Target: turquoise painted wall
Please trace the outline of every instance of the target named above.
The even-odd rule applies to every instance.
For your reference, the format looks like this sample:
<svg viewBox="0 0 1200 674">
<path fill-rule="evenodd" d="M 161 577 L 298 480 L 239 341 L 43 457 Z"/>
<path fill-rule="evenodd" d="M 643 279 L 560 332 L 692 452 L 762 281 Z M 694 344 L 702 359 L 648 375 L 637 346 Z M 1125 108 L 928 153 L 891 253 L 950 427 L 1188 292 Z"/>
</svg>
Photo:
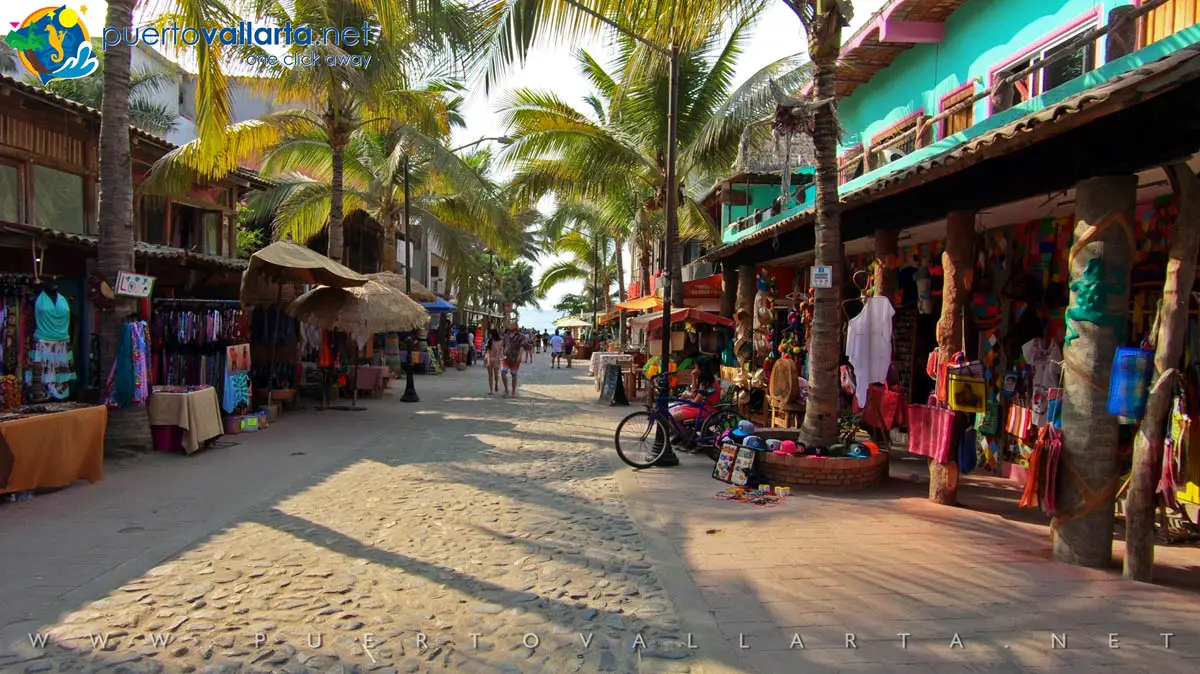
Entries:
<svg viewBox="0 0 1200 674">
<path fill-rule="evenodd" d="M 750 198 L 748 205 L 727 205 L 723 207 L 721 227 L 752 214 L 757 210 L 767 208 L 771 205 L 772 201 L 781 194 L 781 185 L 762 185 L 750 184 L 749 189 Z M 733 187 L 735 192 L 745 193 L 747 185 L 739 185 L 735 183 Z"/>
<path fill-rule="evenodd" d="M 976 92 L 987 86 L 991 70 L 1091 12 L 1099 10 L 1088 27 L 1105 24 L 1108 12 L 1114 7 L 1134 4 L 1128 0 L 970 0 L 946 21 L 944 40 L 939 44 L 915 45 L 839 104 L 839 115 L 846 132 L 840 151 L 863 142 L 919 110 L 930 116 L 938 115 L 939 99 L 975 78 L 982 78 Z M 988 115 L 988 105 L 985 99 L 976 104 L 975 119 L 978 123 Z M 1103 55 L 1104 45 L 1100 39 L 1097 49 Z"/>
</svg>

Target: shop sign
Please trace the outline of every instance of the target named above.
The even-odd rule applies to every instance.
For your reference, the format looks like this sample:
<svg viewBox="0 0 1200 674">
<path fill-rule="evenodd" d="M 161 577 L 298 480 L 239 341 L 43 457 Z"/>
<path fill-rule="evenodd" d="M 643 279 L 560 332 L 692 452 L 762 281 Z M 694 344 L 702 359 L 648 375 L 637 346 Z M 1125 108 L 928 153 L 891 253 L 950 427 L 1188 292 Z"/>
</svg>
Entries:
<svg viewBox="0 0 1200 674">
<path fill-rule="evenodd" d="M 811 273 L 811 287 L 823 289 L 828 289 L 833 287 L 833 266 L 813 266 Z"/>
<path fill-rule="evenodd" d="M 155 282 L 155 277 L 121 271 L 118 273 L 115 290 L 116 295 L 140 298 L 145 298 L 150 296 Z"/>
<path fill-rule="evenodd" d="M 721 275 L 713 275 L 684 283 L 685 292 L 685 297 L 690 298 L 720 298 L 723 284 Z"/>
</svg>

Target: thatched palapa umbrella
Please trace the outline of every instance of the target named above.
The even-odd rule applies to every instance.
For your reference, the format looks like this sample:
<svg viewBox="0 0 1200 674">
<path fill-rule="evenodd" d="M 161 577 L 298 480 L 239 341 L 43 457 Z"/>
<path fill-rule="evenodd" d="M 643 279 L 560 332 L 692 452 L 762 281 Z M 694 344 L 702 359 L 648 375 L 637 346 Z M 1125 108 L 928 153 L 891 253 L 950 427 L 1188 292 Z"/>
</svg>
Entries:
<svg viewBox="0 0 1200 674">
<path fill-rule="evenodd" d="M 430 317 L 427 311 L 399 290 L 372 280 L 360 287 L 348 288 L 319 287 L 297 298 L 288 308 L 288 313 L 299 320 L 325 330 L 335 330 L 350 334 L 361 347 L 377 332 L 406 332 L 419 329 L 428 324 Z M 357 406 L 357 380 L 358 368 L 356 364 L 352 406 L 344 409 L 357 410 L 365 409 Z"/>
<path fill-rule="evenodd" d="M 411 292 L 407 289 L 406 280 L 404 276 L 391 272 L 380 272 L 367 274 L 367 278 L 396 289 L 403 293 L 416 302 L 434 302 L 439 298 L 425 286 L 416 280 L 411 280 Z"/>
</svg>

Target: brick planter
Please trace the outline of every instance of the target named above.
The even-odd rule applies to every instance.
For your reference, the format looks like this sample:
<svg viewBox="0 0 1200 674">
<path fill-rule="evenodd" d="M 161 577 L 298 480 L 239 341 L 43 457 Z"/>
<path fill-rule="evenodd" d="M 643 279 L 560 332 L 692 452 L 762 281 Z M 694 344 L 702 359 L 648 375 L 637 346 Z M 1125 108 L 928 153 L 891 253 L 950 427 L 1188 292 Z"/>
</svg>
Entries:
<svg viewBox="0 0 1200 674">
<path fill-rule="evenodd" d="M 837 458 L 824 458 L 795 455 L 790 456 L 767 453 L 758 456 L 757 467 L 765 483 L 796 488 L 813 488 L 860 489 L 879 485 L 888 472 L 888 455 L 882 452 L 867 459 Z"/>
</svg>

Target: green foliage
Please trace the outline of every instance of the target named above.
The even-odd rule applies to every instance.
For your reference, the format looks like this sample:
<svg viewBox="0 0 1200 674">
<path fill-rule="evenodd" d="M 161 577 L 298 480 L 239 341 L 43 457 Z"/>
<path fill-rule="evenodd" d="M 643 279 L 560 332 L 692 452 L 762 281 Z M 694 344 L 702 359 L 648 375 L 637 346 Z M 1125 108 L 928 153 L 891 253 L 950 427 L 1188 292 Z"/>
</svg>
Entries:
<svg viewBox="0 0 1200 674">
<path fill-rule="evenodd" d="M 567 294 L 552 308 L 562 316 L 577 316 L 585 313 L 591 310 L 592 304 L 591 298 L 580 295 L 572 294 Z"/>
</svg>

